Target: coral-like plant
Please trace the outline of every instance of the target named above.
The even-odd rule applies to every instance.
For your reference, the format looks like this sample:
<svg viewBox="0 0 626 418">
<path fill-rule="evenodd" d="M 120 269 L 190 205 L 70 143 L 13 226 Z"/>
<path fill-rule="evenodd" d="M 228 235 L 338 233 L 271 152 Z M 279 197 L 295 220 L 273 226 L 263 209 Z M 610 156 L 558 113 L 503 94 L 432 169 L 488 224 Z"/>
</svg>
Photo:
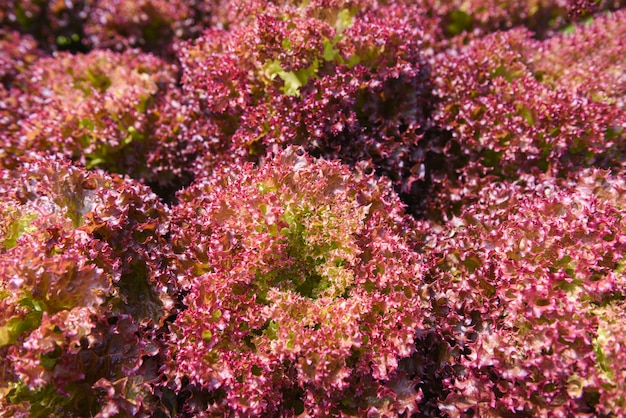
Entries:
<svg viewBox="0 0 626 418">
<path fill-rule="evenodd" d="M 379 174 L 389 175 L 397 188 L 406 188 L 420 167 L 414 165 L 416 144 L 421 136 L 429 106 L 429 70 L 421 56 L 423 32 L 419 10 L 415 7 L 386 7 L 367 12 L 359 12 L 343 5 L 328 4 L 319 7 L 271 6 L 245 24 L 230 31 L 213 30 L 182 48 L 183 89 L 188 96 L 196 98 L 208 120 L 221 130 L 220 143 L 225 143 L 231 151 L 227 153 L 242 161 L 258 161 L 269 148 L 292 144 L 304 146 L 313 155 L 341 159 L 350 165 L 369 160 Z"/>
<path fill-rule="evenodd" d="M 19 122 L 21 128 L 12 135 L 15 153 L 19 155 L 32 151 L 47 155 L 69 158 L 88 168 L 99 166 L 110 171 L 129 174 L 137 178 L 152 180 L 152 172 L 146 164 L 148 154 L 158 147 L 157 138 L 151 135 L 155 100 L 174 83 L 174 70 L 157 57 L 135 51 L 128 51 L 120 54 L 108 51 L 95 51 L 85 55 L 72 55 L 60 52 L 57 56 L 37 60 L 14 83 L 20 91 L 21 100 L 14 105 L 23 113 L 28 113 Z"/>
<path fill-rule="evenodd" d="M 37 48 L 35 40 L 28 36 L 22 35 L 17 32 L 0 28 L 0 48 L 2 52 L 0 56 L 0 167 L 14 167 L 19 157 L 24 151 L 19 144 L 20 121 L 28 115 L 26 95 L 14 86 L 15 79 L 29 68 L 42 54 Z"/>
<path fill-rule="evenodd" d="M 450 417 L 471 413 L 486 417 L 516 414 L 527 416 L 593 415 L 624 410 L 623 391 L 619 378 L 624 372 L 616 348 L 626 342 L 622 332 L 611 333 L 620 317 L 626 288 L 624 269 L 626 245 L 626 227 L 624 215 L 626 208 L 624 180 L 599 170 L 584 170 L 570 181 L 546 179 L 523 185 L 495 183 L 483 189 L 476 203 L 466 208 L 460 217 L 438 234 L 433 234 L 429 247 L 430 266 L 428 273 L 433 281 L 435 303 L 446 315 L 440 318 L 439 328 L 450 342 L 449 354 L 458 359 L 458 375 L 449 382 L 451 391 L 441 407 Z"/>
<path fill-rule="evenodd" d="M 3 53 L 0 57 L 0 82 L 5 87 L 10 87 L 16 76 L 26 70 L 41 54 L 37 47 L 36 42 L 31 37 L 22 35 L 15 31 L 0 29 L 0 43 Z"/>
<path fill-rule="evenodd" d="M 425 212 L 454 214 L 467 202 L 472 200 L 480 188 L 493 181 L 507 179 L 513 181 L 541 173 L 562 178 L 585 167 L 612 168 L 616 173 L 623 170 L 626 132 L 626 113 L 620 108 L 607 103 L 599 103 L 566 89 L 554 89 L 536 79 L 525 58 L 526 51 L 535 45 L 527 31 L 516 30 L 503 33 L 497 33 L 473 42 L 459 51 L 451 50 L 437 56 L 432 65 L 437 71 L 435 95 L 441 99 L 433 116 L 433 127 L 423 142 L 426 181 L 430 183 L 431 193 L 425 204 Z"/>
<path fill-rule="evenodd" d="M 290 148 L 266 161 L 257 171 L 250 166 L 224 171 L 216 179 L 197 182 L 178 196 L 181 202 L 174 210 L 172 229 L 181 285 L 188 290 L 184 309 L 172 325 L 172 359 L 169 367 L 178 391 L 188 384 L 196 394 L 190 398 L 187 407 L 195 407 L 195 413 L 276 414 L 298 415 L 303 412 L 315 415 L 415 412 L 420 395 L 412 387 L 416 382 L 398 368 L 398 362 L 414 353 L 414 333 L 425 326 L 423 287 L 419 260 L 407 235 L 400 202 L 388 186 L 365 174 L 354 174 L 336 162 L 317 161 Z"/>
<path fill-rule="evenodd" d="M 66 164 L 51 162 L 24 165 L 21 174 L 5 170 L 0 173 L 0 352 L 2 356 L 0 379 L 0 411 L 18 416 L 86 416 L 100 413 L 103 417 L 121 413 L 133 415 L 156 408 L 148 385 L 157 375 L 158 340 L 157 331 L 172 305 L 167 288 L 168 279 L 167 268 L 162 262 L 167 253 L 167 247 L 162 239 L 167 227 L 166 212 L 147 188 L 136 183 L 71 167 Z"/>
<path fill-rule="evenodd" d="M 626 109 L 626 76 L 623 71 L 626 66 L 626 58 L 623 52 L 626 47 L 626 35 L 625 31 L 626 13 L 623 9 L 616 12 L 597 17 L 591 22 L 582 23 L 559 35 L 547 40 L 536 49 L 532 48 L 529 52 L 529 64 L 537 78 L 556 87 L 582 93 L 596 101 L 608 103 Z"/>
<path fill-rule="evenodd" d="M 190 35 L 188 26 L 194 17 L 192 8 L 185 1 L 171 0 L 143 0 L 137 1 L 101 0 L 91 2 L 88 18 L 84 26 L 85 36 L 88 44 L 96 48 L 106 48 L 119 51 L 129 48 L 140 48 L 145 51 L 165 55 L 172 52 L 173 41 Z"/>
<path fill-rule="evenodd" d="M 209 24 L 213 9 L 217 7 L 217 2 L 198 0 L 189 1 L 171 0 L 103 0 L 73 0 L 57 1 L 35 0 L 0 0 L 0 24 L 33 36 L 39 43 L 41 48 L 47 52 L 68 50 L 74 52 L 86 52 L 91 49 L 110 49 L 118 52 L 130 48 L 139 48 L 146 52 L 150 52 L 165 58 L 172 58 L 176 42 L 199 34 L 204 26 Z"/>
<path fill-rule="evenodd" d="M 624 332 L 626 140 L 624 0 L 33 0 L 0 0 L 0 416 L 147 416 L 181 418 L 193 416 L 625 416 Z"/>
<path fill-rule="evenodd" d="M 431 13 L 440 17 L 444 32 L 450 37 L 459 36 L 459 40 L 477 37 L 500 30 L 508 30 L 515 27 L 524 26 L 532 31 L 540 38 L 552 36 L 554 32 L 571 22 L 594 13 L 604 10 L 613 10 L 624 6 L 623 0 L 546 0 L 542 1 L 528 0 L 468 0 L 464 1 L 458 0 L 449 1 L 427 0 L 424 6 Z"/>
</svg>

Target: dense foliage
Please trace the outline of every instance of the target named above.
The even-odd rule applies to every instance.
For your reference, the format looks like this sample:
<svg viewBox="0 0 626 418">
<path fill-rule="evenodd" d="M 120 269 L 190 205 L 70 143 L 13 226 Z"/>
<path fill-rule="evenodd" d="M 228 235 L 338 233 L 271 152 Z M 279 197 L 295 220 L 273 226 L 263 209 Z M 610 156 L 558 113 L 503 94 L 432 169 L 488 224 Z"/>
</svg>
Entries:
<svg viewBox="0 0 626 418">
<path fill-rule="evenodd" d="M 623 315 L 624 268 L 626 244 L 626 226 L 623 216 L 626 192 L 624 181 L 599 170 L 583 170 L 573 180 L 536 179 L 526 184 L 522 195 L 518 184 L 486 186 L 480 193 L 476 202 L 464 209 L 461 217 L 454 220 L 450 231 L 429 244 L 429 264 L 438 296 L 438 306 L 449 313 L 439 324 L 443 332 L 465 349 L 459 359 L 460 373 L 444 404 L 453 416 L 471 405 L 479 416 L 502 415 L 509 411 L 522 412 L 534 416 L 558 416 L 591 414 L 595 412 L 624 414 L 623 366 L 616 365 L 615 339 L 623 341 L 622 331 L 607 333 L 605 321 L 613 322 L 614 314 Z"/>
<path fill-rule="evenodd" d="M 34 416 L 94 414 L 101 409 L 109 414 L 120 411 L 134 414 L 142 410 L 144 397 L 150 398 L 149 381 L 157 378 L 158 334 L 163 318 L 173 306 L 171 283 L 173 279 L 165 262 L 169 247 L 163 237 L 167 227 L 168 211 L 146 187 L 131 181 L 55 162 L 37 162 L 21 166 L 21 172 L 2 171 L 0 182 L 2 221 L 0 225 L 0 305 L 0 348 L 3 360 L 0 407 L 3 413 L 20 415 L 27 412 Z"/>
<path fill-rule="evenodd" d="M 626 182 L 626 3 L 620 0 L 469 1 L 270 0 L 65 0 L 0 0 L 0 417 L 337 416 L 626 416 Z"/>
<path fill-rule="evenodd" d="M 180 287 L 190 290 L 184 301 L 188 307 L 172 325 L 176 383 L 188 377 L 190 383 L 216 399 L 213 405 L 201 409 L 221 413 L 229 411 L 255 415 L 281 412 L 323 415 L 363 411 L 413 411 L 410 401 L 416 394 L 410 385 L 414 379 L 398 371 L 398 362 L 414 353 L 413 337 L 428 316 L 419 259 L 406 235 L 399 202 L 390 189 L 370 176 L 352 173 L 339 163 L 312 160 L 289 149 L 253 171 L 248 168 L 220 173 L 215 180 L 199 181 L 182 194 L 173 214 L 172 238 L 178 258 Z"/>
</svg>

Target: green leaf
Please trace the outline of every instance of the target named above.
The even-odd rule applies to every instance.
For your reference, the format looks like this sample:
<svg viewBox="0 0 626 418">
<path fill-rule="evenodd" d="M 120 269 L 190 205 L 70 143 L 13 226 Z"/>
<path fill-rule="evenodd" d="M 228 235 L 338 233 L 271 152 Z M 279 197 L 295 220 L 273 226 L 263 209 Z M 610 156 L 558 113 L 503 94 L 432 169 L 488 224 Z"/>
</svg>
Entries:
<svg viewBox="0 0 626 418">
<path fill-rule="evenodd" d="M 107 90 L 112 84 L 111 79 L 97 70 L 88 69 L 86 73 L 89 82 L 97 91 L 103 92 Z"/>
<path fill-rule="evenodd" d="M 20 298 L 19 305 L 22 306 L 26 307 L 33 311 L 38 312 L 43 312 L 47 310 L 44 302 L 39 300 L 34 299 L 30 297 L 25 297 L 21 299 Z"/>
<path fill-rule="evenodd" d="M 340 34 L 346 29 L 350 27 L 354 22 L 354 18 L 355 12 L 353 12 L 348 9 L 344 9 L 338 13 L 335 24 L 336 29 L 338 34 Z"/>
<path fill-rule="evenodd" d="M 15 343 L 20 335 L 30 330 L 37 328 L 41 323 L 42 315 L 42 311 L 34 311 L 27 314 L 23 319 L 15 317 L 10 319 L 7 323 L 0 328 L 0 347 L 1 347 Z"/>
<path fill-rule="evenodd" d="M 535 125 L 535 119 L 532 110 L 528 108 L 528 107 L 521 103 L 517 103 L 519 104 L 515 105 L 519 115 L 523 117 L 528 124 L 528 125 L 533 126 Z"/>
<path fill-rule="evenodd" d="M 86 167 L 87 169 L 91 169 L 99 165 L 106 163 L 106 159 L 104 157 L 91 154 L 93 155 L 87 155 L 88 163 L 87 161 Z"/>
<path fill-rule="evenodd" d="M 286 95 L 291 96 L 299 96 L 300 93 L 298 89 L 304 85 L 298 76 L 293 71 L 289 72 L 284 72 L 284 71 L 279 74 L 280 78 L 284 81 L 284 86 L 282 90 Z"/>
<path fill-rule="evenodd" d="M 54 369 L 59 360 L 61 355 L 61 351 L 59 347 L 56 347 L 52 352 L 43 354 L 40 355 L 40 363 L 45 369 L 50 371 Z"/>
<path fill-rule="evenodd" d="M 56 41 L 57 45 L 61 46 L 62 47 L 67 46 L 71 44 L 71 39 L 65 36 L 61 35 L 57 37 Z"/>
<path fill-rule="evenodd" d="M 595 338 L 593 342 L 594 346 L 594 350 L 596 357 L 597 365 L 602 371 L 604 375 L 607 379 L 612 381 L 614 378 L 614 373 L 607 361 L 606 355 L 604 351 L 603 346 L 611 337 L 607 331 L 602 328 L 598 328 L 597 333 L 597 338 Z"/>
<path fill-rule="evenodd" d="M 452 12 L 448 15 L 448 19 L 449 23 L 446 28 L 448 36 L 454 36 L 459 34 L 465 31 L 470 31 L 472 27 L 472 17 L 465 12 L 461 10 L 457 10 Z"/>
<path fill-rule="evenodd" d="M 300 88 L 308 83 L 308 80 L 316 75 L 320 63 L 316 59 L 308 68 L 295 71 L 285 72 L 278 60 L 274 60 L 267 63 L 264 67 L 264 74 L 271 80 L 275 79 L 277 76 L 283 80 L 284 84 L 280 91 L 289 96 L 300 96 Z"/>
<path fill-rule="evenodd" d="M 79 126 L 83 128 L 85 128 L 90 131 L 93 131 L 95 127 L 95 126 L 92 120 L 86 117 L 85 117 L 79 122 Z"/>
<path fill-rule="evenodd" d="M 330 39 L 325 39 L 324 42 L 324 51 L 323 56 L 324 60 L 329 62 L 334 61 L 339 57 L 339 52 L 340 51 L 335 48 L 337 42 L 329 40 Z"/>
<path fill-rule="evenodd" d="M 145 137 L 145 135 L 132 126 L 131 126 L 127 128 L 128 134 L 128 136 L 123 140 L 122 145 L 122 146 L 126 146 L 133 142 L 142 141 Z"/>
<path fill-rule="evenodd" d="M 11 249 L 17 245 L 17 241 L 21 235 L 25 232 L 34 232 L 33 228 L 30 227 L 30 225 L 36 218 L 37 220 L 38 215 L 34 213 L 30 213 L 24 215 L 16 220 L 10 223 L 7 229 L 7 232 L 5 236 L 4 245 L 5 249 Z"/>
<path fill-rule="evenodd" d="M 277 336 L 278 330 L 278 326 L 275 321 L 271 320 L 270 320 L 267 326 L 263 332 L 270 340 L 275 340 L 279 337 Z"/>
<path fill-rule="evenodd" d="M 62 35 L 58 36 L 56 40 L 57 45 L 61 47 L 67 47 L 74 43 L 76 43 L 80 40 L 80 36 L 78 34 L 74 33 L 69 37 Z"/>
<path fill-rule="evenodd" d="M 221 310 L 217 309 L 217 310 L 212 311 L 211 315 L 213 320 L 216 321 L 217 321 L 221 318 L 222 314 Z"/>
<path fill-rule="evenodd" d="M 285 38 L 281 43 L 281 47 L 286 50 L 290 51 L 292 49 L 293 45 L 293 43 L 287 38 Z"/>
<path fill-rule="evenodd" d="M 264 66 L 263 69 L 264 74 L 265 72 L 266 77 L 272 80 L 281 72 L 284 72 L 279 60 L 275 58 L 275 60 L 267 62 Z"/>
<path fill-rule="evenodd" d="M 29 418 L 45 418 L 53 416 L 95 416 L 100 407 L 92 391 L 84 385 L 69 383 L 64 389 L 70 392 L 70 396 L 64 396 L 58 393 L 54 385 L 49 385 L 37 390 L 31 390 L 23 382 L 11 383 L 11 388 L 7 395 L 6 399 L 12 404 L 18 404 L 22 402 L 27 402 L 30 404 L 29 411 Z"/>
</svg>

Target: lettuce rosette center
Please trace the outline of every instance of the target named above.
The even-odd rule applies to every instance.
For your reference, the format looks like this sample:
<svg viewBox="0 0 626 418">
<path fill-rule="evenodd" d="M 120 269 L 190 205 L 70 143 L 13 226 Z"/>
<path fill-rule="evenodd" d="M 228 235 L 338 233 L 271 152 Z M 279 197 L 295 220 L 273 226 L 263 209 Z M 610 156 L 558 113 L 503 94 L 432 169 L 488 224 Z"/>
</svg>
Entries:
<svg viewBox="0 0 626 418">
<path fill-rule="evenodd" d="M 175 375 L 188 378 L 197 389 L 205 392 L 226 391 L 228 397 L 218 410 L 235 410 L 245 403 L 251 413 L 277 410 L 284 392 L 297 389 L 301 395 L 298 399 L 308 408 L 317 408 L 313 403 L 345 396 L 344 391 L 361 379 L 363 392 L 373 396 L 397 370 L 398 360 L 412 354 L 414 333 L 423 317 L 420 300 L 409 302 L 407 295 L 416 295 L 421 285 L 420 270 L 408 240 L 400 235 L 397 226 L 402 217 L 396 197 L 387 185 L 361 173 L 356 176 L 338 163 L 312 159 L 291 148 L 267 160 L 258 170 L 249 165 L 239 172 L 229 171 L 210 179 L 199 181 L 179 195 L 181 202 L 174 214 L 174 240 L 178 245 L 181 286 L 190 290 L 185 302 L 188 307 L 175 321 Z M 350 408 L 366 401 L 364 396 L 354 401 Z"/>
</svg>

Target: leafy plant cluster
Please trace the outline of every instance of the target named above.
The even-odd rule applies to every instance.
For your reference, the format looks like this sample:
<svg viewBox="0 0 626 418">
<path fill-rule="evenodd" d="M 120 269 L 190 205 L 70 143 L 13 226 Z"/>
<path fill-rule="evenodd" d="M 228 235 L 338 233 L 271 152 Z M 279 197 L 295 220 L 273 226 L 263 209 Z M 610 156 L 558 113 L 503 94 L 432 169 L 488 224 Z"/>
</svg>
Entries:
<svg viewBox="0 0 626 418">
<path fill-rule="evenodd" d="M 195 416 L 621 416 L 626 414 L 626 296 L 626 54 L 626 11 L 624 1 L 495 1 L 245 0 L 0 1 L 0 416 L 190 417 Z"/>
</svg>

